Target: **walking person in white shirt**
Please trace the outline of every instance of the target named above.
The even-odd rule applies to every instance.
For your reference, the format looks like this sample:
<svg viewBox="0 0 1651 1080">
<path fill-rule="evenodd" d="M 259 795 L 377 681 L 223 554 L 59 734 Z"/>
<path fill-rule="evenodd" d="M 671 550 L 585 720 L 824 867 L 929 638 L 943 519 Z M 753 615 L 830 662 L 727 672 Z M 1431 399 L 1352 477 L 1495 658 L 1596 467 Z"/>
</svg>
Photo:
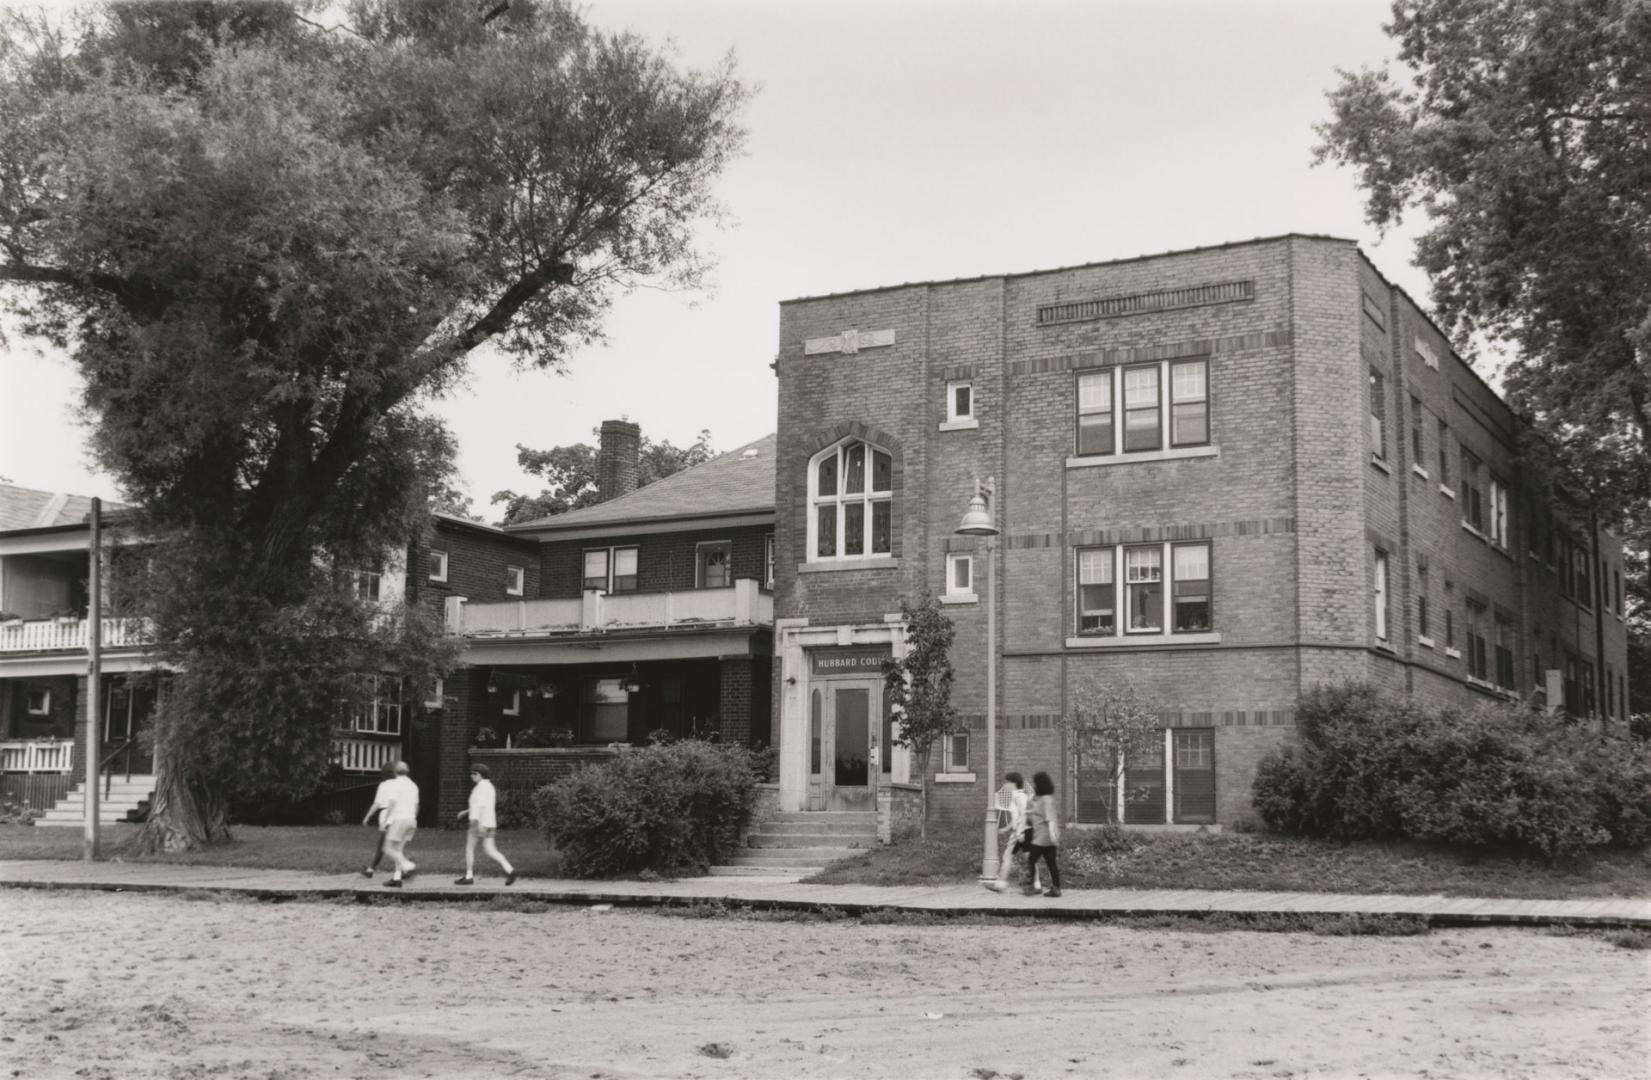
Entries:
<svg viewBox="0 0 1651 1080">
<path fill-rule="evenodd" d="M 419 793 L 416 783 L 410 779 L 408 766 L 403 760 L 395 764 L 395 778 L 389 782 L 386 794 L 388 806 L 382 813 L 387 824 L 385 834 L 385 850 L 395 866 L 394 877 L 384 883 L 385 887 L 401 888 L 405 877 L 412 875 L 416 870 L 416 864 L 406 857 L 404 850 L 416 832 L 419 801 Z"/>
<path fill-rule="evenodd" d="M 497 794 L 486 765 L 478 764 L 471 769 L 471 778 L 474 785 L 470 795 L 468 808 L 457 815 L 459 819 L 469 818 L 465 855 L 466 863 L 464 876 L 454 880 L 457 885 L 473 885 L 475 854 L 479 840 L 485 853 L 505 871 L 505 886 L 513 885 L 517 875 L 511 865 L 495 844 Z"/>
<path fill-rule="evenodd" d="M 379 815 L 377 844 L 372 862 L 361 874 L 368 879 L 372 878 L 386 854 L 386 838 L 388 827 L 389 789 L 395 775 L 393 762 L 386 762 L 381 769 L 382 779 L 376 790 L 374 800 L 363 820 L 364 825 L 372 825 L 375 814 Z"/>
</svg>

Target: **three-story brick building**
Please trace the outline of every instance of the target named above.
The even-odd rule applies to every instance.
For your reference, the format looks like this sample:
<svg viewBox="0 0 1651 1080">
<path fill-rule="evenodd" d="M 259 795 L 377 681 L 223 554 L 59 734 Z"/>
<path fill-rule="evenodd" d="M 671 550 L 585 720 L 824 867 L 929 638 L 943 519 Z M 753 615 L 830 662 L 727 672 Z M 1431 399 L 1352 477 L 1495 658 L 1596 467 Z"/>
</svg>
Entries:
<svg viewBox="0 0 1651 1080">
<path fill-rule="evenodd" d="M 932 799 L 946 814 L 971 814 L 985 802 L 985 676 L 984 545 L 953 532 L 977 484 L 991 483 L 997 543 L 999 767 L 1064 775 L 1063 798 L 1076 820 L 1217 826 L 1248 815 L 1255 763 L 1291 735 L 1298 695 L 1318 683 L 1360 678 L 1441 706 L 1516 696 L 1616 723 L 1627 715 L 1620 543 L 1562 506 L 1519 466 L 1520 423 L 1406 294 L 1389 283 L 1349 240 L 1293 235 L 1057 270 L 906 285 L 788 301 L 781 306 L 776 504 L 776 709 L 784 809 L 854 807 L 877 785 L 918 782 L 910 756 L 893 745 L 877 664 L 904 648 L 898 600 L 926 590 L 941 596 L 957 626 L 955 699 L 971 730 L 935 755 Z M 1127 681 L 1162 710 L 1162 751 L 1130 763 L 1121 788 L 1109 786 L 1107 763 L 1069 760 L 1058 721 L 1089 686 Z"/>
</svg>

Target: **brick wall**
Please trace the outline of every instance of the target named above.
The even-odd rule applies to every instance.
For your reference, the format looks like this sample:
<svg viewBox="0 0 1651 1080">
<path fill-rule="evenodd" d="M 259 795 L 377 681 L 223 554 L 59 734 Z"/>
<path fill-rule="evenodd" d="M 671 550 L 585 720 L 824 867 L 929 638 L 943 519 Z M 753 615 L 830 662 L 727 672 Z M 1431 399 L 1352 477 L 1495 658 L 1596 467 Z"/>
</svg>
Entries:
<svg viewBox="0 0 1651 1080">
<path fill-rule="evenodd" d="M 539 546 L 535 541 L 504 535 L 482 527 L 472 527 L 436 517 L 409 559 L 408 584 L 410 602 L 421 604 L 439 617 L 449 596 L 462 596 L 475 603 L 496 602 L 512 598 L 506 593 L 509 565 L 524 568 L 524 597 L 539 597 Z M 430 551 L 446 551 L 448 558 L 447 581 L 441 582 L 430 580 Z"/>
<path fill-rule="evenodd" d="M 462 795 L 454 812 L 466 808 L 468 797 L 468 770 L 471 764 L 486 764 L 491 772 L 490 777 L 501 794 L 507 794 L 513 799 L 530 799 L 539 788 L 571 775 L 579 769 L 611 760 L 618 752 L 602 748 L 544 748 L 515 750 L 471 749 L 463 766 L 466 775 Z M 444 814 L 444 820 L 453 816 Z"/>
<path fill-rule="evenodd" d="M 686 591 L 696 588 L 696 553 L 698 543 L 731 541 L 732 577 L 764 580 L 766 539 L 774 530 L 768 526 L 746 526 L 639 535 L 619 534 L 597 540 L 554 541 L 543 544 L 539 557 L 540 591 L 532 595 L 555 599 L 576 598 L 582 594 L 584 552 L 590 549 L 634 546 L 638 548 L 638 592 Z"/>
</svg>

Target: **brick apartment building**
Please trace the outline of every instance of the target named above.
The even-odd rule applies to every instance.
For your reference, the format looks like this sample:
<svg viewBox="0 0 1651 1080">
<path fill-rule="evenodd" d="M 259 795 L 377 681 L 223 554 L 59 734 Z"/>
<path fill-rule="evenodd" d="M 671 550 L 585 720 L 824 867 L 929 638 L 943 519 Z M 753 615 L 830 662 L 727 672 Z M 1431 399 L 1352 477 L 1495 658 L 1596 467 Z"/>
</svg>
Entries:
<svg viewBox="0 0 1651 1080">
<path fill-rule="evenodd" d="M 957 627 L 955 700 L 970 729 L 936 753 L 931 798 L 945 816 L 973 815 L 984 802 L 986 605 L 983 543 L 953 533 L 978 483 L 991 479 L 997 529 L 999 770 L 1050 770 L 1074 821 L 1194 826 L 1228 824 L 1248 816 L 1255 763 L 1291 736 L 1299 694 L 1319 683 L 1360 678 L 1437 706 L 1517 697 L 1619 725 L 1627 715 L 1621 543 L 1562 505 L 1519 465 L 1520 426 L 1504 403 L 1452 350 L 1435 325 L 1348 240 L 1294 235 L 1056 270 L 906 285 L 788 301 L 781 305 L 776 503 L 775 709 L 783 809 L 848 808 L 864 803 L 874 769 L 892 789 L 918 782 L 910 756 L 894 746 L 876 665 L 903 650 L 898 601 L 926 589 L 943 598 Z M 1163 752 L 1130 764 L 1120 791 L 1107 786 L 1105 763 L 1069 760 L 1057 722 L 1087 686 L 1127 680 L 1162 710 Z"/>
</svg>

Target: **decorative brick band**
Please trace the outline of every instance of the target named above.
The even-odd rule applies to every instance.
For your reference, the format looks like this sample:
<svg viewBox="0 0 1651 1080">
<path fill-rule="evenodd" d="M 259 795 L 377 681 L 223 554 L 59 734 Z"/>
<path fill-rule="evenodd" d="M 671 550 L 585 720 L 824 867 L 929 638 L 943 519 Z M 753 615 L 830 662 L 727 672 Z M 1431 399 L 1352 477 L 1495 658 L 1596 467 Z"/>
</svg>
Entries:
<svg viewBox="0 0 1651 1080">
<path fill-rule="evenodd" d="M 1159 717 L 1164 726 L 1170 728 L 1238 727 L 1293 727 L 1296 723 L 1296 709 L 1272 710 L 1174 711 L 1161 711 Z M 1005 730 L 1046 730 L 1060 728 L 1061 716 L 1055 713 L 1009 714 L 998 716 L 999 728 Z M 959 714 L 959 720 L 969 731 L 985 731 L 985 718 L 983 714 Z"/>
<path fill-rule="evenodd" d="M 1241 280 L 1144 293 L 1040 306 L 1037 310 L 1036 321 L 1039 326 L 1113 318 L 1255 299 L 1254 280 Z"/>
<path fill-rule="evenodd" d="M 1292 343 L 1292 331 L 1278 330 L 1146 346 L 1108 349 L 1082 353 L 1017 361 L 1008 366 L 1009 375 L 1020 376 L 1170 359 L 1179 359 L 1268 348 L 1286 347 Z"/>
<path fill-rule="evenodd" d="M 939 378 L 943 381 L 953 381 L 974 379 L 976 372 L 976 367 L 972 364 L 959 364 L 946 366 L 941 368 Z"/>
<path fill-rule="evenodd" d="M 1291 517 L 1213 523 L 1107 529 L 1075 530 L 1065 535 L 1064 545 L 1060 532 L 1023 533 L 1009 536 L 1004 543 L 1007 549 L 1030 549 L 1062 546 L 1091 546 L 1117 544 L 1187 541 L 1227 537 L 1287 534 L 1296 532 L 1296 520 Z"/>
</svg>

